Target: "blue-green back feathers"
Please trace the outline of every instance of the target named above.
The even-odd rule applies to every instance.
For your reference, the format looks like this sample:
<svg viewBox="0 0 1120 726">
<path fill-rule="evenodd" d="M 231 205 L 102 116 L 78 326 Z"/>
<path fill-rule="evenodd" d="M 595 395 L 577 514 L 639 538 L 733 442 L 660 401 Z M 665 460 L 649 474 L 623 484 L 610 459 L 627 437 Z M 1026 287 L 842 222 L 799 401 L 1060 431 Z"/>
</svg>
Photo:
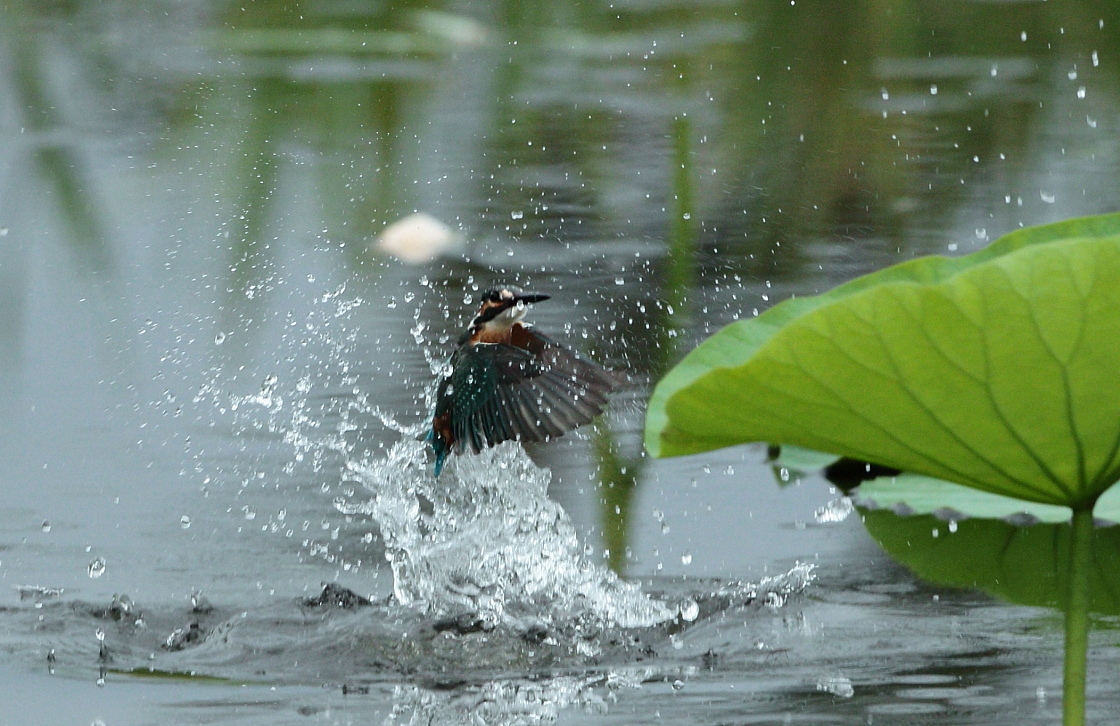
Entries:
<svg viewBox="0 0 1120 726">
<path fill-rule="evenodd" d="M 435 473 L 438 477 L 447 455 L 468 450 L 475 452 L 508 440 L 536 442 L 549 440 L 590 421 L 605 409 L 608 393 L 618 387 L 624 377 L 606 370 L 539 334 L 532 333 L 533 351 L 509 344 L 465 344 L 453 357 L 451 374 L 440 383 L 433 419 L 433 427 L 427 436 L 436 456 Z"/>
</svg>

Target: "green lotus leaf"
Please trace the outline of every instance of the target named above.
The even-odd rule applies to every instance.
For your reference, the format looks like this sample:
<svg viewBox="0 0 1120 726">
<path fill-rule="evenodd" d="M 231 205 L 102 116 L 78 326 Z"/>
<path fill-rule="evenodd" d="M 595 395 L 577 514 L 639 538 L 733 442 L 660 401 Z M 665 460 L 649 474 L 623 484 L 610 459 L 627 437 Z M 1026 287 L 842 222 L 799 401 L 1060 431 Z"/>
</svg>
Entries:
<svg viewBox="0 0 1120 726">
<path fill-rule="evenodd" d="M 926 581 L 947 586 L 976 588 L 1016 604 L 1067 609 L 1071 524 L 1046 522 L 1023 526 L 998 519 L 973 518 L 951 523 L 931 514 L 903 516 L 889 510 L 869 510 L 860 507 L 866 530 L 891 556 Z M 1120 526 L 1093 528 L 1087 598 L 1090 611 L 1106 615 L 1120 615 L 1120 581 L 1114 576 L 1120 566 Z"/>
<path fill-rule="evenodd" d="M 853 492 L 852 499 L 863 509 L 885 509 L 909 515 L 933 514 L 944 519 L 962 520 L 968 518 L 1000 519 L 1012 524 L 1049 523 L 1067 523 L 1071 515 L 1067 507 L 1021 500 L 919 475 L 903 474 L 897 477 L 886 477 L 864 482 Z M 1120 524 L 1120 487 L 1112 487 L 1099 498 L 1093 510 L 1094 518 L 1101 526 Z"/>
<path fill-rule="evenodd" d="M 869 274 L 820 296 L 788 300 L 755 319 L 732 324 L 698 347 L 660 382 L 652 396 L 646 424 L 646 447 L 656 456 L 685 455 L 755 441 L 790 444 L 867 461 L 1025 500 L 1084 509 L 1120 477 L 1120 215 L 1107 215 L 1017 231 L 972 255 L 956 258 L 926 257 Z"/>
</svg>

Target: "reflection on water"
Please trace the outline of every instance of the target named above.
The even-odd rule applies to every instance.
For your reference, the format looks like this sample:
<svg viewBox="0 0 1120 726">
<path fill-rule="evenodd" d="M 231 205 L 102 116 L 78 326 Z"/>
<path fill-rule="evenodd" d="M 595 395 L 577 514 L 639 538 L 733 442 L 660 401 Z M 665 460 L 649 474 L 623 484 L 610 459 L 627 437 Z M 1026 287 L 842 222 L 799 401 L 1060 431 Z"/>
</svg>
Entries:
<svg viewBox="0 0 1120 726">
<path fill-rule="evenodd" d="M 815 478 L 774 488 L 762 452 L 740 449 L 692 461 L 645 461 L 638 440 L 647 377 L 723 323 L 920 253 L 967 253 L 1015 227 L 1119 206 L 1120 6 L 1084 0 L 1064 3 L 904 2 L 883 6 L 842 1 L 721 3 L 139 3 L 114 2 L 6 3 L 0 31 L 0 269 L 0 577 L 14 588 L 4 644 L 16 675 L 35 672 L 52 651 L 60 674 L 83 679 L 98 662 L 97 626 L 105 631 L 109 693 L 131 693 L 128 707 L 91 697 L 127 722 L 198 716 L 198 682 L 156 688 L 112 673 L 151 654 L 243 682 L 352 683 L 369 691 L 256 691 L 260 708 L 225 689 L 216 698 L 235 721 L 276 723 L 276 713 L 413 721 L 492 707 L 513 718 L 523 702 L 583 705 L 587 720 L 743 720 L 802 713 L 806 720 L 1053 720 L 1056 689 L 1056 631 L 1046 615 L 947 592 L 932 593 L 889 565 L 853 517 L 813 515 L 836 496 Z M 815 562 L 819 578 L 793 607 L 715 605 L 680 634 L 659 631 L 655 658 L 630 649 L 601 668 L 567 662 L 547 679 L 497 666 L 464 679 L 409 680 L 377 658 L 369 609 L 335 612 L 310 636 L 296 602 L 333 580 L 380 603 L 394 587 L 377 524 L 334 503 L 368 501 L 363 465 L 385 459 L 403 428 L 427 415 L 431 365 L 462 326 L 463 298 L 502 279 L 554 294 L 535 316 L 542 328 L 634 376 L 637 389 L 617 398 L 598 429 L 528 452 L 551 471 L 552 514 L 567 512 L 575 555 L 605 579 L 600 558 L 676 608 L 703 575 L 728 584 L 786 572 L 799 560 Z M 383 228 L 418 211 L 446 225 L 464 245 L 415 268 L 370 249 Z M 206 645 L 166 653 L 160 643 L 197 618 Z M 102 619 L 114 595 L 135 602 L 145 626 Z M 1099 717 L 1108 717 L 1116 687 L 1102 679 L 1089 687 Z M 255 659 L 221 652 L 220 626 L 258 650 Z M 1117 650 L 1102 643 L 1092 673 L 1102 673 Z M 80 703 L 58 678 L 53 704 Z M 210 614 L 190 611 L 198 591 L 216 606 Z M 449 629 L 431 642 L 488 637 Z"/>
</svg>

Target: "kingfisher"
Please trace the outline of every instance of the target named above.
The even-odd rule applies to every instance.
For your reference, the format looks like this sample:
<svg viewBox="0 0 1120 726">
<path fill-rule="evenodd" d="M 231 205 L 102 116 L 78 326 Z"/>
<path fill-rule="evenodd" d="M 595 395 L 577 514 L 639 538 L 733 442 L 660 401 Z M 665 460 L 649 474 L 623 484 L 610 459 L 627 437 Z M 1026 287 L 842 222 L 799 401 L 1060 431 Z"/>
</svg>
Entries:
<svg viewBox="0 0 1120 726">
<path fill-rule="evenodd" d="M 596 418 L 607 405 L 607 394 L 619 388 L 625 379 L 621 374 L 606 369 L 552 340 L 523 321 L 528 305 L 549 299 L 548 295 L 525 292 L 509 285 L 484 292 L 478 312 L 460 337 L 450 363 L 450 370 L 439 383 L 431 428 L 426 438 L 435 452 L 434 475 L 438 477 L 449 453 L 477 452 L 511 439 L 526 442 L 548 441 Z"/>
</svg>

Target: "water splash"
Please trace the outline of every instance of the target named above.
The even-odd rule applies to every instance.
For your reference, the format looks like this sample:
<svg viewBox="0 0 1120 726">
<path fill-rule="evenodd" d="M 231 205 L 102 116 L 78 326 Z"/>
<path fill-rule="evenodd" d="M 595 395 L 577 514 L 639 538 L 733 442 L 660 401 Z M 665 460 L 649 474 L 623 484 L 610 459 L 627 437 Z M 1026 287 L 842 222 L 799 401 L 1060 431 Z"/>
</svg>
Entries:
<svg viewBox="0 0 1120 726">
<path fill-rule="evenodd" d="M 556 623 L 586 620 L 626 628 L 649 627 L 676 617 L 676 609 L 643 593 L 638 586 L 621 580 L 612 571 L 587 559 L 570 520 L 562 508 L 546 496 L 551 472 L 536 466 L 516 443 L 510 442 L 473 456 L 459 457 L 438 481 L 432 477 L 425 443 L 407 438 L 394 445 L 386 458 L 377 461 L 349 464 L 349 474 L 373 496 L 360 501 L 336 500 L 336 508 L 347 514 L 367 514 L 379 523 L 394 577 L 394 595 L 401 604 L 424 608 L 438 616 L 469 611 L 490 625 L 528 617 Z"/>
<path fill-rule="evenodd" d="M 689 626 L 714 610 L 752 603 L 777 609 L 812 580 L 812 566 L 800 565 L 771 582 L 739 583 L 710 592 L 657 599 L 588 556 L 566 512 L 546 495 L 552 473 L 535 465 L 518 444 L 510 442 L 475 455 L 454 457 L 438 481 L 432 475 L 429 447 L 421 440 L 425 423 L 411 423 L 378 406 L 356 384 L 351 363 L 355 331 L 331 326 L 326 322 L 351 311 L 334 307 L 307 323 L 307 332 L 317 337 L 331 364 L 323 369 L 265 375 L 258 392 L 230 394 L 217 379 L 200 391 L 196 401 L 211 399 L 220 414 L 234 417 L 239 432 L 266 432 L 291 450 L 288 464 L 271 468 L 239 473 L 239 498 L 253 484 L 253 494 L 279 489 L 274 479 L 308 476 L 322 493 L 333 497 L 334 508 L 362 531 L 359 545 L 322 517 L 323 531 L 330 530 L 331 541 L 304 534 L 304 552 L 352 572 L 372 541 L 371 529 L 378 528 L 393 577 L 392 607 L 409 611 L 393 617 L 452 623 L 451 633 L 487 631 L 502 627 L 519 638 L 536 632 L 577 656 L 601 653 L 604 630 Z M 447 360 L 436 356 L 429 330 L 417 310 L 410 332 L 435 378 L 446 370 Z M 317 515 L 304 512 L 304 526 L 288 522 L 286 502 L 276 502 L 280 506 L 262 529 L 292 536 L 296 530 L 307 532 Z M 230 509 L 252 521 L 261 507 L 251 501 Z M 434 405 L 434 385 L 416 402 L 426 411 Z M 334 306 L 344 287 L 318 301 L 322 306 Z M 388 437 L 372 433 L 379 423 Z"/>
<path fill-rule="evenodd" d="M 577 676 L 561 676 L 545 679 L 514 679 L 490 681 L 471 685 L 451 691 L 438 691 L 417 686 L 398 686 L 394 689 L 392 714 L 384 720 L 385 725 L 430 723 L 453 724 L 491 724 L 502 726 L 555 722 L 564 709 L 578 708 L 587 714 L 606 715 L 619 690 L 639 690 L 643 681 L 663 677 L 657 670 L 646 668 Z"/>
</svg>

